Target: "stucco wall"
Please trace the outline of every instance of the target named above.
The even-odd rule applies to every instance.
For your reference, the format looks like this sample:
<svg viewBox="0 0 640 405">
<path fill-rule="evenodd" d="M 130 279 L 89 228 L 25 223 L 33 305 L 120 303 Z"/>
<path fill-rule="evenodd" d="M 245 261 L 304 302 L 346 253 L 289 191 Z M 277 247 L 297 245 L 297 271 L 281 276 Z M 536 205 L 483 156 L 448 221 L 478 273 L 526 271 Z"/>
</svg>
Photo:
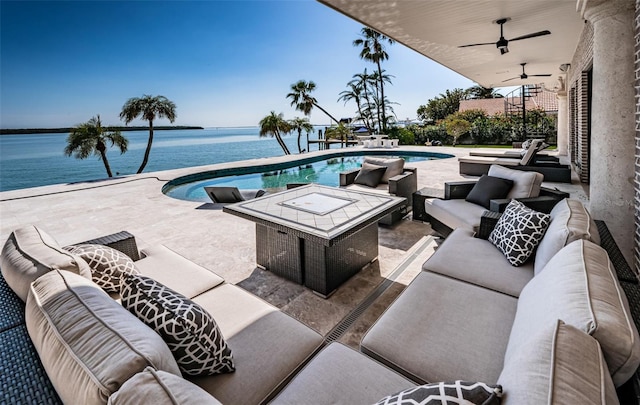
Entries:
<svg viewBox="0 0 640 405">
<path fill-rule="evenodd" d="M 634 59 L 635 65 L 635 92 L 636 110 L 635 119 L 636 123 L 635 130 L 635 161 L 634 192 L 635 196 L 634 200 L 635 216 L 634 251 L 634 265 L 636 274 L 640 274 L 640 0 L 636 0 L 635 17 L 634 21 L 635 27 L 635 55 Z"/>
</svg>

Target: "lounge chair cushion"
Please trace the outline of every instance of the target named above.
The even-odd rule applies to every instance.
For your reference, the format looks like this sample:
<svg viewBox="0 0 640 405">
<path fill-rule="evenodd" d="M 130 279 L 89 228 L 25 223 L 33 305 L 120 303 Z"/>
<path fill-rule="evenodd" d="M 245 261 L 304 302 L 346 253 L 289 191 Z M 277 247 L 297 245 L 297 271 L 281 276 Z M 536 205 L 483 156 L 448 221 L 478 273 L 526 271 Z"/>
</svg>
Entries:
<svg viewBox="0 0 640 405">
<path fill-rule="evenodd" d="M 518 267 L 512 266 L 495 246 L 486 240 L 474 237 L 473 231 L 466 229 L 460 228 L 454 230 L 423 265 L 423 270 L 440 274 L 483 287 L 516 297 L 518 297 L 523 288 L 533 277 L 533 263 L 529 261 Z M 450 260 L 455 257 L 455 261 Z"/>
<path fill-rule="evenodd" d="M 468 202 L 463 199 L 457 199 L 445 200 L 437 199 L 425 199 L 425 212 L 429 215 L 446 225 L 451 229 L 464 228 L 476 231 L 480 224 L 481 217 L 486 208 L 477 204 Z"/>
<path fill-rule="evenodd" d="M 506 357 L 503 370 L 497 382 L 503 386 L 505 394 L 502 400 L 502 405 L 528 405 L 547 404 L 552 405 L 575 404 L 591 404 L 610 405 L 619 403 L 607 366 L 603 358 L 600 346 L 597 341 L 580 330 L 558 319 L 538 328 L 529 340 L 527 347 Z"/>
<path fill-rule="evenodd" d="M 4 246 L 1 254 L 0 269 L 7 283 L 22 300 L 26 301 L 31 283 L 47 272 L 56 269 L 64 270 L 79 274 L 91 280 L 91 270 L 88 264 L 81 258 L 62 249 L 55 239 L 44 231 L 34 226 L 30 225 L 15 230 L 11 233 Z"/>
<path fill-rule="evenodd" d="M 381 182 L 383 176 L 387 169 L 386 167 L 382 166 L 375 165 L 367 162 L 364 162 L 354 181 L 355 184 L 359 184 L 374 188 L 378 186 Z"/>
<path fill-rule="evenodd" d="M 195 376 L 225 373 L 234 371 L 234 366 L 232 353 L 212 316 L 200 306 L 187 298 L 156 281 L 147 277 L 131 274 L 122 274 L 121 293 L 122 306 L 128 310 L 159 334 L 167 344 L 183 373 Z"/>
<path fill-rule="evenodd" d="M 81 257 L 90 266 L 92 275 L 92 280 L 107 292 L 119 292 L 120 288 L 120 276 L 123 274 L 138 274 L 140 273 L 132 259 L 125 254 L 117 250 L 107 246 L 94 244 L 69 245 L 63 249 Z"/>
<path fill-rule="evenodd" d="M 380 183 L 388 183 L 390 178 L 399 175 L 403 173 L 405 161 L 401 158 L 392 158 L 376 157 L 366 156 L 363 162 L 379 166 L 383 166 L 387 168 L 384 174 L 381 179 Z"/>
<path fill-rule="evenodd" d="M 137 374 L 125 382 L 120 389 L 109 398 L 108 405 L 148 404 L 159 405 L 186 405 L 190 404 L 215 405 L 223 405 L 208 393 L 189 381 L 175 375 L 161 371 L 157 371 L 148 366 L 144 371 Z"/>
<path fill-rule="evenodd" d="M 511 180 L 486 175 L 482 175 L 473 187 L 465 199 L 465 200 L 482 206 L 489 210 L 490 206 L 490 201 L 493 199 L 505 199 L 513 185 L 513 181 Z"/>
<path fill-rule="evenodd" d="M 511 200 L 489 236 L 488 241 L 494 244 L 498 249 L 502 251 L 509 262 L 514 266 L 519 266 L 526 262 L 533 253 L 535 249 L 544 235 L 550 223 L 550 215 L 536 211 L 527 207 L 517 200 Z"/>
<path fill-rule="evenodd" d="M 600 238 L 595 222 L 586 208 L 580 201 L 568 199 L 564 199 L 558 202 L 550 212 L 551 220 L 548 230 L 538 247 L 535 257 L 535 273 L 537 274 L 541 272 L 552 257 L 561 249 L 568 244 L 579 239 L 586 239 L 600 245 Z"/>
<path fill-rule="evenodd" d="M 309 362 L 270 404 L 275 405 L 293 405 L 306 404 L 311 402 L 319 404 L 360 404 L 373 403 L 389 393 L 397 392 L 411 387 L 415 387 L 415 383 L 366 356 L 335 341 L 325 348 Z"/>
<path fill-rule="evenodd" d="M 424 383 L 442 381 L 481 381 L 491 384 L 495 383 L 502 369 L 505 350 L 509 337 L 509 328 L 515 316 L 518 299 L 431 272 L 421 272 L 368 331 L 361 341 L 361 351 L 418 382 Z"/>
<path fill-rule="evenodd" d="M 640 364 L 640 337 L 631 316 L 627 299 L 617 280 L 615 272 L 606 251 L 594 243 L 584 240 L 577 240 L 560 250 L 549 262 L 543 271 L 532 279 L 522 291 L 518 303 L 518 308 L 505 357 L 510 358 L 520 351 L 526 351 L 531 347 L 530 338 L 541 328 L 560 319 L 591 335 L 599 341 L 616 387 L 627 381 L 635 372 Z"/>
<path fill-rule="evenodd" d="M 194 301 L 199 304 L 213 316 L 234 353 L 235 372 L 205 377 L 186 377 L 225 404 L 255 404 L 265 402 L 315 353 L 322 343 L 322 337 L 316 332 L 257 297 L 239 287 L 229 284 L 223 284 L 195 298 Z"/>
<path fill-rule="evenodd" d="M 490 385 L 479 382 L 465 382 L 458 380 L 457 381 L 433 383 L 411 388 L 386 397 L 377 402 L 375 405 L 406 405 L 410 404 L 431 405 L 438 405 L 451 403 L 466 404 L 500 405 L 502 394 L 502 386 Z"/>
<path fill-rule="evenodd" d="M 518 198 L 539 197 L 541 186 L 544 176 L 538 172 L 516 170 L 507 168 L 500 165 L 491 165 L 488 172 L 488 175 L 512 180 L 514 184 L 507 197 L 513 199 Z"/>
<path fill-rule="evenodd" d="M 71 404 L 90 404 L 105 403 L 111 394 L 119 389 L 122 384 L 134 375 L 149 366 L 180 376 L 180 371 L 169 349 L 161 337 L 112 299 L 97 285 L 90 280 L 76 274 L 62 270 L 52 270 L 32 283 L 26 303 L 25 317 L 27 329 L 48 376 L 63 402 Z"/>
<path fill-rule="evenodd" d="M 135 263 L 141 274 L 154 279 L 165 285 L 169 285 L 175 291 L 189 298 L 192 298 L 202 293 L 223 283 L 224 279 L 211 271 L 189 260 L 172 250 L 163 245 L 157 245 L 150 248 L 146 248 L 141 251 L 144 257 Z"/>
</svg>

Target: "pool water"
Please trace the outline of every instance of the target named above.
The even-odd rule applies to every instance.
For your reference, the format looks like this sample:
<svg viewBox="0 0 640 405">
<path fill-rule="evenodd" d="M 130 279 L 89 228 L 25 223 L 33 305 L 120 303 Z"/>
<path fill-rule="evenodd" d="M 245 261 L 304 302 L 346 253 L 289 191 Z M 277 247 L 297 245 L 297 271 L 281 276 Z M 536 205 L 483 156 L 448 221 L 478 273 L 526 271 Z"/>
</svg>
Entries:
<svg viewBox="0 0 640 405">
<path fill-rule="evenodd" d="M 339 186 L 339 174 L 344 171 L 359 168 L 365 156 L 345 156 L 331 158 L 288 168 L 257 173 L 212 178 L 168 187 L 165 192 L 168 196 L 179 199 L 198 202 L 211 202 L 204 190 L 204 186 L 221 186 L 236 187 L 241 190 L 263 189 L 269 192 L 283 191 L 288 183 L 315 183 L 330 186 Z M 416 156 L 398 155 L 408 163 L 428 160 L 440 157 L 432 156 Z"/>
</svg>

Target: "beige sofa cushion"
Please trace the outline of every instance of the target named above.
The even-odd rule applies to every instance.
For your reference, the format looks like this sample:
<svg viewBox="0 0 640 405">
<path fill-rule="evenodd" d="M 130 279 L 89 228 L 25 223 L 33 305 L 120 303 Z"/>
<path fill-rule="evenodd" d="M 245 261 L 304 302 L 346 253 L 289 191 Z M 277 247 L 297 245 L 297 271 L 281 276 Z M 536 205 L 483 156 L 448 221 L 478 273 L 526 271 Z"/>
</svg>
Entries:
<svg viewBox="0 0 640 405">
<path fill-rule="evenodd" d="M 401 158 L 397 158 L 375 157 L 368 156 L 364 158 L 363 163 L 368 163 L 379 166 L 384 166 L 387 168 L 385 172 L 380 181 L 382 183 L 388 183 L 390 178 L 403 173 L 405 160 Z"/>
<path fill-rule="evenodd" d="M 481 217 L 486 208 L 476 204 L 467 201 L 463 199 L 453 199 L 447 200 L 434 198 L 436 199 L 425 199 L 425 212 L 452 229 L 461 228 L 469 229 L 473 231 L 477 231 L 480 224 Z"/>
<path fill-rule="evenodd" d="M 488 175 L 512 180 L 514 183 L 507 197 L 512 199 L 518 198 L 539 197 L 541 186 L 544 176 L 540 173 L 529 171 L 514 170 L 500 165 L 491 165 L 488 172 Z"/>
<path fill-rule="evenodd" d="M 224 279 L 211 271 L 189 260 L 163 245 L 159 245 L 144 249 L 141 252 L 144 257 L 135 263 L 138 269 L 142 275 L 152 278 L 162 284 L 169 286 L 173 290 L 189 298 L 192 298 L 223 283 Z"/>
<path fill-rule="evenodd" d="M 618 404 L 618 399 L 598 341 L 573 326 L 564 324 L 560 319 L 541 328 L 532 337 L 528 346 L 506 358 L 504 368 L 497 383 L 503 386 L 504 394 L 502 400 L 502 405 L 533 405 L 544 404 L 554 405 L 576 404 L 587 405 L 594 404 L 607 405 Z"/>
<path fill-rule="evenodd" d="M 271 398 L 318 349 L 322 343 L 322 337 L 316 332 L 257 297 L 234 285 L 223 284 L 193 299 L 213 316 L 234 353 L 236 372 L 206 377 L 187 377 L 192 381 L 213 395 L 223 404 L 254 404 L 261 403 Z"/>
<path fill-rule="evenodd" d="M 617 280 L 615 272 L 605 250 L 590 241 L 578 240 L 560 250 L 549 262 L 543 272 L 533 278 L 522 291 L 518 303 L 518 308 L 505 357 L 509 358 L 531 346 L 530 339 L 541 328 L 560 319 L 595 337 L 599 342 L 616 386 L 620 386 L 632 376 L 640 364 L 640 338 L 633 322 L 626 297 Z"/>
<path fill-rule="evenodd" d="M 11 233 L 2 250 L 0 265 L 2 273 L 7 283 L 22 300 L 26 301 L 31 283 L 43 274 L 55 269 L 70 271 L 91 279 L 91 270 L 87 263 L 79 257 L 62 249 L 54 238 L 35 226 L 30 225 L 17 229 Z"/>
<path fill-rule="evenodd" d="M 536 274 L 540 273 L 552 257 L 561 249 L 568 244 L 579 239 L 586 239 L 600 245 L 600 237 L 595 222 L 583 204 L 579 200 L 563 199 L 555 205 L 550 213 L 551 217 L 551 222 L 544 237 L 541 241 L 536 252 L 534 269 Z"/>
<path fill-rule="evenodd" d="M 218 400 L 194 384 L 184 379 L 173 374 L 161 371 L 157 371 L 148 366 L 144 371 L 137 374 L 125 382 L 120 389 L 109 398 L 108 405 L 115 405 L 145 404 L 160 405 L 190 405 L 194 404 L 211 405 L 222 405 Z"/>
<path fill-rule="evenodd" d="M 308 363 L 270 404 L 286 405 L 298 405 L 312 402 L 318 404 L 371 404 L 385 396 L 411 387 L 415 387 L 415 383 L 366 356 L 339 343 L 334 342 L 326 347 Z"/>
<path fill-rule="evenodd" d="M 53 270 L 33 282 L 27 299 L 25 319 L 29 334 L 52 383 L 63 402 L 71 404 L 103 404 L 126 381 L 134 375 L 149 366 L 178 375 L 180 371 L 168 347 L 157 334 L 114 301 L 98 286 L 90 280 L 64 270 Z"/>
<path fill-rule="evenodd" d="M 421 272 L 367 332 L 361 342 L 361 351 L 420 383 L 461 380 L 466 381 L 480 381 L 494 385 L 501 372 L 511 324 L 516 312 L 517 299 L 506 295 L 430 272 Z"/>
<path fill-rule="evenodd" d="M 453 231 L 438 248 L 435 252 L 423 265 L 423 270 L 434 272 L 516 297 L 518 297 L 523 288 L 533 277 L 533 263 L 529 261 L 520 266 L 515 267 L 510 264 L 500 250 L 486 240 L 474 237 L 473 231 L 466 229 L 458 228 Z"/>
</svg>

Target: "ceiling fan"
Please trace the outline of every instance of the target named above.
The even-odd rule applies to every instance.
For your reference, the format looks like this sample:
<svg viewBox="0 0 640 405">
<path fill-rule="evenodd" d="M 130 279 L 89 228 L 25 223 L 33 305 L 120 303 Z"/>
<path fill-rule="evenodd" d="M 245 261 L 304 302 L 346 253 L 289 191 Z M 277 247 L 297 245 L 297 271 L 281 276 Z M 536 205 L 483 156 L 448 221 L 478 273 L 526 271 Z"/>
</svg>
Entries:
<svg viewBox="0 0 640 405">
<path fill-rule="evenodd" d="M 494 22 L 500 25 L 500 37 L 498 41 L 494 43 L 493 42 L 470 44 L 459 46 L 460 48 L 464 47 L 468 47 L 486 45 L 495 45 L 500 51 L 501 55 L 509 52 L 508 47 L 508 43 L 511 41 L 515 41 L 537 37 L 551 34 L 551 31 L 545 30 L 513 38 L 509 40 L 505 39 L 503 33 L 503 24 L 510 20 L 510 18 L 502 18 Z"/>
<path fill-rule="evenodd" d="M 549 77 L 553 75 L 551 74 L 543 74 L 527 75 L 525 72 L 525 67 L 526 63 L 521 63 L 522 69 L 522 74 L 519 76 L 504 80 L 503 81 L 503 82 L 512 81 L 510 80 L 520 79 L 524 80 L 528 78 L 529 77 Z"/>
</svg>

